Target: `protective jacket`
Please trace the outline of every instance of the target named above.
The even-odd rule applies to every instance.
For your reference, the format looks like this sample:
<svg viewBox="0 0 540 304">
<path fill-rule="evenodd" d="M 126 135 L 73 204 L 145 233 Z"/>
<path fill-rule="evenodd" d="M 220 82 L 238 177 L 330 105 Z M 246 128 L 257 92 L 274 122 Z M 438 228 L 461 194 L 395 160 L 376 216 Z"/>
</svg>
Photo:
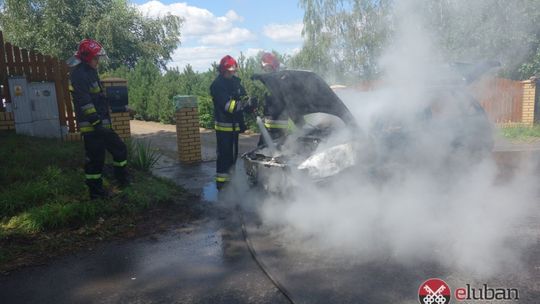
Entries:
<svg viewBox="0 0 540 304">
<path fill-rule="evenodd" d="M 72 68 L 70 79 L 70 89 L 75 110 L 77 120 L 79 127 L 81 133 L 87 133 L 95 130 L 96 125 L 100 124 L 104 128 L 111 128 L 111 122 L 108 102 L 104 94 L 98 74 L 97 70 L 83 62 Z"/>
<path fill-rule="evenodd" d="M 263 112 L 265 120 L 264 121 L 265 127 L 270 130 L 279 129 L 285 131 L 288 127 L 288 116 L 286 112 L 284 103 L 280 102 L 272 95 L 265 95 L 265 100 Z"/>
<path fill-rule="evenodd" d="M 246 129 L 243 114 L 245 110 L 245 102 L 247 98 L 247 94 L 238 77 L 234 76 L 230 79 L 226 79 L 220 74 L 211 85 L 210 89 L 213 100 L 214 107 L 215 127 L 215 131 L 232 132 L 244 132 Z"/>
</svg>

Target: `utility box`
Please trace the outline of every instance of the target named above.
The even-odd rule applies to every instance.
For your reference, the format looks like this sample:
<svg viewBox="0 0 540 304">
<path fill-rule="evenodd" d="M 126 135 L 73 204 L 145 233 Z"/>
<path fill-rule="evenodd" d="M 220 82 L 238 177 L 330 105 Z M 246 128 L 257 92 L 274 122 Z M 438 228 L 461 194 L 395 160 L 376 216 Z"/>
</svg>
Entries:
<svg viewBox="0 0 540 304">
<path fill-rule="evenodd" d="M 60 121 L 58 109 L 57 99 L 54 82 L 43 82 L 41 83 L 32 83 L 28 84 L 29 96 L 32 112 L 33 128 L 34 136 L 52 138 L 62 138 L 62 130 L 60 126 Z"/>
<path fill-rule="evenodd" d="M 126 86 L 111 86 L 106 88 L 106 95 L 108 99 L 110 107 L 112 112 L 116 113 L 117 112 L 125 112 L 128 105 L 128 91 Z"/>
<path fill-rule="evenodd" d="M 101 81 L 111 109 L 111 112 L 116 113 L 123 112 L 127 112 L 128 100 L 128 91 L 127 80 L 120 78 L 106 78 Z"/>
<path fill-rule="evenodd" d="M 26 135 L 33 136 L 32 113 L 32 109 L 28 97 L 29 92 L 28 91 L 27 81 L 25 77 L 14 77 L 8 79 L 9 90 L 11 99 L 12 106 L 12 110 L 14 114 L 15 128 L 17 134 L 21 134 Z"/>
<path fill-rule="evenodd" d="M 60 125 L 58 107 L 54 82 L 28 83 L 25 77 L 15 77 L 8 80 L 9 84 L 15 123 L 15 129 L 17 134 L 53 138 L 61 138 L 62 132 Z"/>
</svg>

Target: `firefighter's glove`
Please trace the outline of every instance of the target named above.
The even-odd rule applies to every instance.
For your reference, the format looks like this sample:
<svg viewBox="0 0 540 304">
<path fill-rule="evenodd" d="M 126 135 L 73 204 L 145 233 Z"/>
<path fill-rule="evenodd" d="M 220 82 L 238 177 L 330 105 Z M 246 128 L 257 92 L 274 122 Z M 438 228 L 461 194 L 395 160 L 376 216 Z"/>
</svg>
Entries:
<svg viewBox="0 0 540 304">
<path fill-rule="evenodd" d="M 246 96 L 242 101 L 242 109 L 243 111 L 248 113 L 256 111 L 256 110 L 258 106 L 258 101 L 257 97 L 248 97 Z"/>
</svg>

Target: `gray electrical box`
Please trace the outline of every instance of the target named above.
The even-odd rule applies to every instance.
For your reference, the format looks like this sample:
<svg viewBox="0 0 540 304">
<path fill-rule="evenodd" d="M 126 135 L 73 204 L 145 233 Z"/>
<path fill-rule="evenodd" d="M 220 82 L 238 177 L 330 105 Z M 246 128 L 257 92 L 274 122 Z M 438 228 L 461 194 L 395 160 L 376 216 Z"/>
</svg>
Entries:
<svg viewBox="0 0 540 304">
<path fill-rule="evenodd" d="M 61 138 L 62 132 L 60 125 L 55 86 L 54 82 L 31 83 L 27 83 L 24 77 L 9 79 L 10 93 L 12 99 L 16 133 L 33 136 L 55 138 Z"/>
<path fill-rule="evenodd" d="M 33 127 L 34 131 L 34 136 L 54 138 L 61 138 L 62 132 L 61 132 L 58 109 L 55 87 L 55 83 L 51 82 L 45 82 L 41 83 L 32 83 L 28 84 L 29 96 L 32 112 Z"/>
<path fill-rule="evenodd" d="M 32 113 L 32 109 L 28 97 L 28 89 L 27 82 L 25 77 L 14 77 L 8 79 L 9 90 L 12 103 L 12 110 L 14 114 L 15 128 L 17 134 L 21 134 L 33 136 Z"/>
</svg>

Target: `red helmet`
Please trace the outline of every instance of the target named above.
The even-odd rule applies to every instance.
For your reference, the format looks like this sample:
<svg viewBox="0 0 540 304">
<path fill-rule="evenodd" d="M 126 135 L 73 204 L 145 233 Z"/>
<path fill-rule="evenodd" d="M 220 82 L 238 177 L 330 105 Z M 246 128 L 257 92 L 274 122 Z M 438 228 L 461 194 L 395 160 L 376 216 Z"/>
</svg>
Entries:
<svg viewBox="0 0 540 304">
<path fill-rule="evenodd" d="M 219 67 L 219 71 L 220 73 L 224 73 L 225 71 L 229 71 L 233 72 L 237 70 L 237 62 L 234 58 L 229 55 L 225 55 L 220 61 Z"/>
<path fill-rule="evenodd" d="M 106 56 L 106 53 L 104 49 L 101 44 L 94 40 L 90 39 L 84 39 L 79 43 L 78 50 L 75 55 L 78 58 L 82 61 L 88 63 L 97 56 Z"/>
<path fill-rule="evenodd" d="M 276 71 L 279 70 L 280 64 L 279 60 L 277 58 L 273 53 L 266 52 L 262 55 L 261 60 L 261 64 L 264 70 Z"/>
</svg>

